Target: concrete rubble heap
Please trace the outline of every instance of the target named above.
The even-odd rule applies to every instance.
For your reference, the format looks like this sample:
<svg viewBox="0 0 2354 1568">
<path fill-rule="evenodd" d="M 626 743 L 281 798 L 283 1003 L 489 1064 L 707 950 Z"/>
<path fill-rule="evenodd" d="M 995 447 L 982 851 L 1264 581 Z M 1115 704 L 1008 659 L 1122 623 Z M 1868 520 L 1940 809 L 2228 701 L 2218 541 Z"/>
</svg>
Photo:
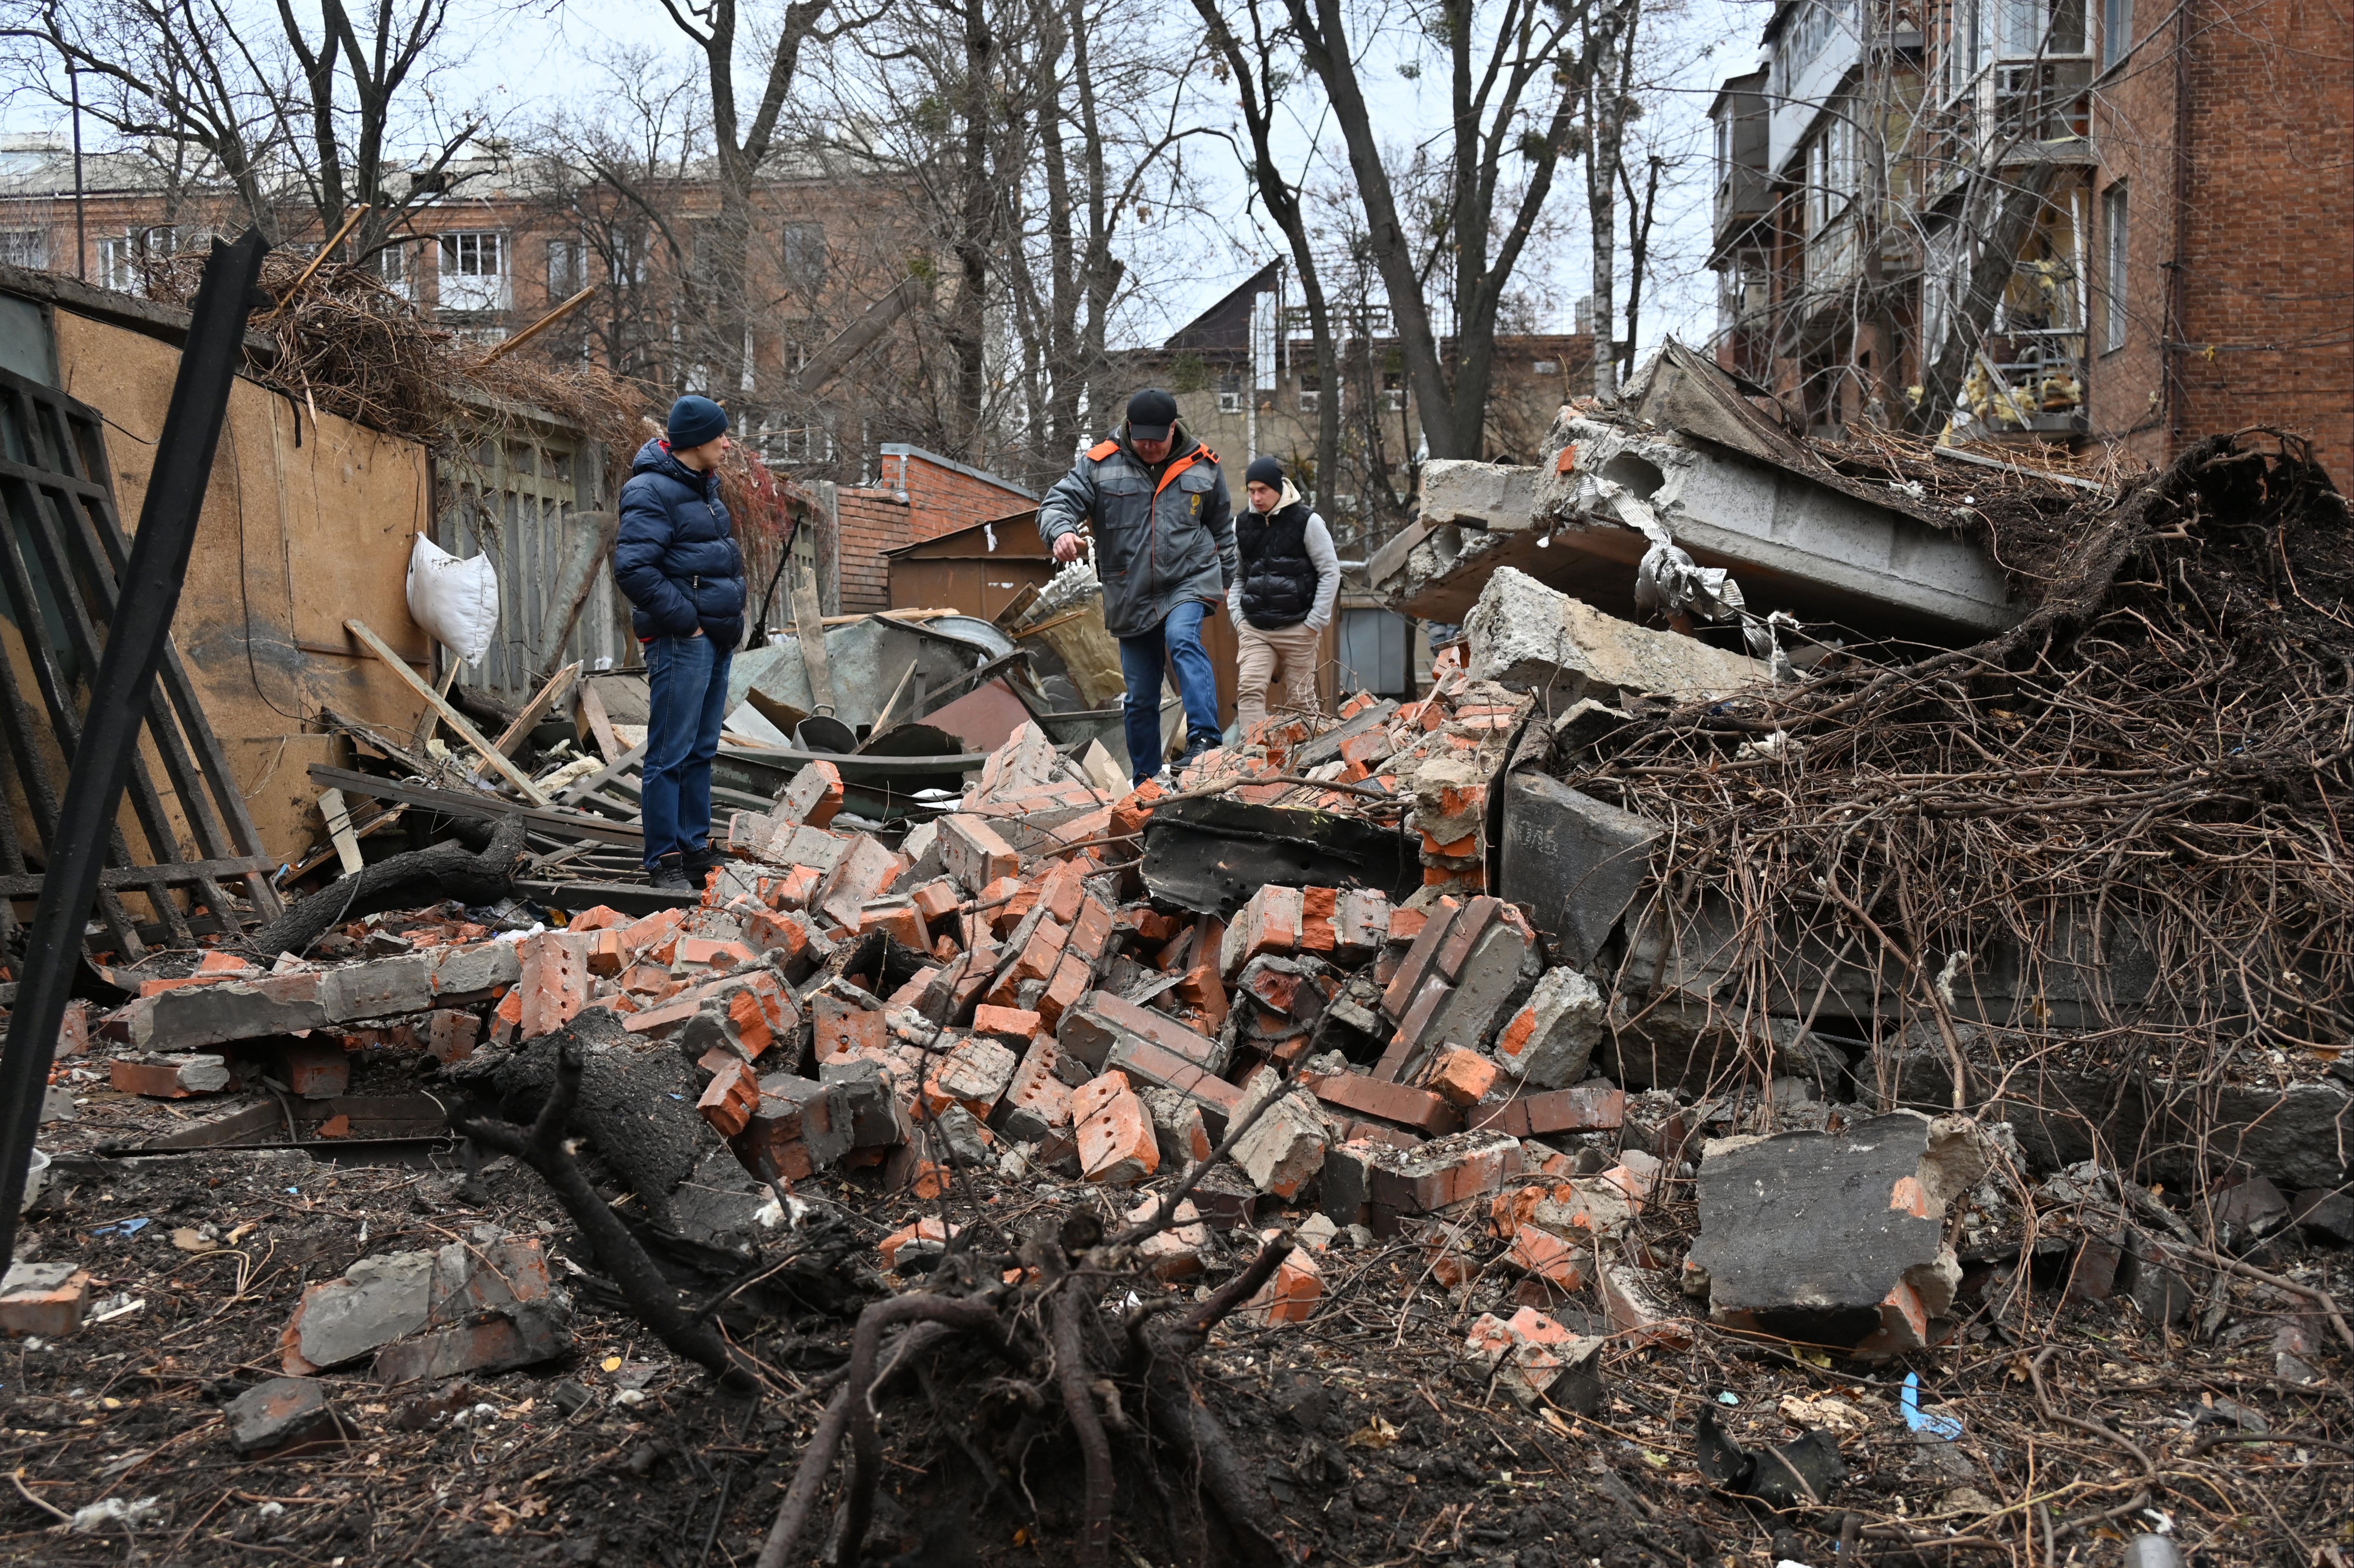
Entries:
<svg viewBox="0 0 2354 1568">
<path fill-rule="evenodd" d="M 535 1118 L 563 1085 L 590 1211 L 644 1251 L 677 1325 L 647 1309 L 558 1182 L 578 1236 L 521 1216 L 441 1222 L 429 1200 L 272 1297 L 274 1348 L 217 1392 L 219 1440 L 241 1461 L 348 1460 L 390 1398 L 420 1433 L 521 1417 L 477 1396 L 507 1375 L 547 1381 L 563 1421 L 631 1415 L 594 1484 L 659 1465 L 638 1333 L 718 1332 L 730 1353 L 790 1318 L 789 1375 L 853 1364 L 847 1325 L 874 1303 L 1037 1304 L 1082 1277 L 1127 1312 L 1134 1343 L 1214 1301 L 1224 1376 L 1265 1378 L 1267 1409 L 1313 1438 L 1280 1467 L 1285 1507 L 1343 1522 L 1403 1507 L 1372 1475 L 1400 1438 L 1388 1415 L 1303 1373 L 1304 1358 L 1379 1360 L 1416 1336 L 1414 1393 L 1445 1424 L 1463 1410 L 1609 1453 L 1608 1499 L 1651 1477 L 1775 1510 L 1773 1561 L 1829 1561 L 1840 1489 L 1905 1474 L 1936 1525 L 2002 1512 L 1976 1488 L 2019 1470 L 1995 1408 L 1918 1404 L 1936 1352 L 2051 1334 L 2061 1309 L 2097 1316 L 2104 1357 L 2127 1334 L 2200 1336 L 2293 1394 L 2341 1381 L 2353 1340 L 2323 1283 L 2354 1238 L 2346 1163 L 2354 1066 L 2327 1054 L 2234 1075 L 2014 1054 L 2023 1031 L 1988 999 L 2040 1007 L 2045 1028 L 2104 1039 L 2093 1002 L 2157 969 L 2115 965 L 2087 988 L 1912 953 L 1881 904 L 1843 906 L 1834 935 L 1887 944 L 1867 969 L 1823 938 L 1744 968 L 1721 863 L 1682 861 L 1706 805 L 1770 840 L 1811 753 L 1746 719 L 1795 679 L 1780 643 L 1765 658 L 1623 619 L 1492 558 L 1413 701 L 1350 695 L 1329 719 L 1286 715 L 1139 788 L 1028 722 L 908 822 L 853 814 L 840 766 L 807 756 L 769 805 L 730 805 L 698 894 L 484 909 L 454 902 L 336 922 L 330 941 L 261 964 L 227 942 L 186 962 L 111 972 L 133 995 L 70 1017 L 56 1082 L 172 1121 L 141 1159 L 217 1146 L 290 1160 Z M 1424 501 L 1445 513 L 1390 563 L 1432 594 L 1466 573 L 1445 529 L 1489 540 L 1669 521 L 1685 537 L 1731 530 L 1781 482 L 1638 420 L 1572 410 L 1558 461 L 1534 472 L 1434 463 Z M 79 1230 L 86 1257 L 41 1242 L 0 1282 L 0 1329 L 31 1342 L 90 1336 L 147 1308 L 117 1278 L 133 1231 Z M 1861 515 L 1893 555 L 1915 530 L 1818 473 L 1789 529 L 1748 528 L 1742 547 L 1792 571 Z M 1961 628 L 2013 623 L 2001 578 L 1961 567 L 1940 542 L 1926 604 Z M 1395 1490 L 1458 1477 L 1511 1499 L 1536 1482 L 1446 1454 L 1475 1442 L 1449 1425 Z M 1686 769 L 1648 751 L 1644 787 L 1605 788 L 1614 747 L 1673 732 L 1717 747 Z M 1128 1441 L 1136 1413 L 1085 1358 L 1056 1390 Z M 1901 1507 L 1845 1517 L 1849 1540 L 1948 1549 Z M 2253 1407 L 2212 1400 L 2178 1420 L 2186 1449 L 2220 1424 L 2258 1437 Z M 1614 1565 L 1662 1560 L 1566 1524 L 1544 1540 Z M 161 1223 L 190 1270 L 246 1234 Z M 2083 1532 L 2117 1515 L 2106 1470 L 2069 1504 Z M 480 1192 L 504 1165 L 475 1148 L 442 1192 Z M 75 1203 L 115 1178 L 111 1145 L 70 1173 Z M 1901 609 L 1910 588 L 1852 571 L 1840 591 Z M 2207 1086 L 2194 1111 L 2137 1097 L 2178 1078 Z M 962 1397 L 946 1353 L 922 1372 L 936 1409 Z M 273 1164 L 249 1186 L 324 1210 Z M 1816 906 L 1847 890 L 1826 874 L 1775 895 Z M 2011 1358 L 2043 1407 L 2048 1351 Z M 596 1335 L 628 1310 L 627 1342 L 601 1356 Z M 1431 1553 L 1392 1531 L 1382 1560 Z"/>
</svg>

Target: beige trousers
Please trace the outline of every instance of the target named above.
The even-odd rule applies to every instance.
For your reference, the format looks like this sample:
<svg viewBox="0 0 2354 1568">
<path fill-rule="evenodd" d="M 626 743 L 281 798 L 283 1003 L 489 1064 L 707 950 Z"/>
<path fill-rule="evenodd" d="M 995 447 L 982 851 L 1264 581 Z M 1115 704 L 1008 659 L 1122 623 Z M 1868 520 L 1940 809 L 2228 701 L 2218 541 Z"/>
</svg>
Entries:
<svg viewBox="0 0 2354 1568">
<path fill-rule="evenodd" d="M 1320 632 L 1302 624 L 1270 631 L 1253 627 L 1246 620 L 1236 621 L 1238 681 L 1236 715 L 1241 732 L 1246 737 L 1253 726 L 1267 718 L 1269 686 L 1279 679 L 1281 688 L 1276 702 L 1280 708 L 1311 714 L 1318 711 L 1316 679 Z"/>
</svg>

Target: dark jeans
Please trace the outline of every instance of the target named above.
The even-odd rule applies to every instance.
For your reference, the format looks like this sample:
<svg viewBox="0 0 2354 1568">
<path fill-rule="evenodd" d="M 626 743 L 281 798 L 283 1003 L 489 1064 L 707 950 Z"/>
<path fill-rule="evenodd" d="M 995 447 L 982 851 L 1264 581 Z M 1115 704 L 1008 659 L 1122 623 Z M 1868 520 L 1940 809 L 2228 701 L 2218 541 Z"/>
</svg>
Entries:
<svg viewBox="0 0 2354 1568">
<path fill-rule="evenodd" d="M 709 834 L 711 771 L 722 728 L 732 652 L 717 652 L 709 637 L 658 638 L 644 644 L 650 687 L 649 727 L 642 769 L 642 797 L 645 863 L 651 867 L 663 855 L 704 849 Z"/>
<path fill-rule="evenodd" d="M 1161 625 L 1146 634 L 1119 638 L 1122 669 L 1126 683 L 1124 729 L 1134 781 L 1140 782 L 1158 772 L 1162 763 L 1161 710 L 1164 666 L 1173 664 L 1186 719 L 1189 745 L 1216 746 L 1221 736 L 1214 671 L 1201 639 L 1201 626 L 1212 608 L 1195 599 L 1177 605 Z"/>
</svg>

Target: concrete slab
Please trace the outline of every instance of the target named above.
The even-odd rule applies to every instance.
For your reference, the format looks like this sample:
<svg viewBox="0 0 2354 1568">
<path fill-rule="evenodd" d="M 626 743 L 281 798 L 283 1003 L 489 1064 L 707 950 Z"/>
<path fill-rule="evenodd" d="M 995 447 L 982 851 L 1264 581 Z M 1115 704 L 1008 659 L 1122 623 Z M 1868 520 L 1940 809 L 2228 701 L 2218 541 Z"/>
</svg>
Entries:
<svg viewBox="0 0 2354 1568">
<path fill-rule="evenodd" d="M 1547 461 L 1532 470 L 1492 465 L 1485 474 L 1449 469 L 1416 523 L 1381 549 L 1369 564 L 1369 584 L 1402 613 L 1447 622 L 1464 621 L 1490 576 L 1509 566 L 1613 616 L 1634 618 L 1635 567 L 1649 543 L 1625 517 L 1627 503 L 1645 505 L 1700 566 L 1730 569 L 1755 614 L 1786 609 L 1802 620 L 1835 621 L 1863 632 L 1959 645 L 2009 627 L 2024 615 L 1997 567 L 1973 541 L 1897 500 L 1875 502 L 1863 483 L 1835 473 L 1800 444 L 1766 433 L 1693 384 L 1707 369 L 1688 369 L 1680 396 L 1659 399 L 1654 422 L 1564 416 L 1547 441 Z M 1526 522 L 1510 514 L 1524 488 L 1532 499 Z"/>
</svg>

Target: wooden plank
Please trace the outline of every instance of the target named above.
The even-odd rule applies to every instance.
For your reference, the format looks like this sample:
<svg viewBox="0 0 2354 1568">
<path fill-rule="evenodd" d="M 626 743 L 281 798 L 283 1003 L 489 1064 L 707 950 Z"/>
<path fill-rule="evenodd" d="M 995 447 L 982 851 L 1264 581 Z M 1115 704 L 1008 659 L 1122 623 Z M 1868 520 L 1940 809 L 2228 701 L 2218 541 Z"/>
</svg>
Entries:
<svg viewBox="0 0 2354 1568">
<path fill-rule="evenodd" d="M 564 667 L 547 680 L 495 743 L 500 752 L 510 758 L 515 756 L 530 732 L 567 692 L 578 679 L 581 667 L 578 661 Z"/>
<path fill-rule="evenodd" d="M 797 571 L 793 574 L 792 600 L 797 639 L 801 654 L 816 715 L 832 715 L 836 710 L 824 636 L 824 624 L 813 574 Z"/>
<path fill-rule="evenodd" d="M 196 885 L 220 878 L 263 874 L 275 870 L 279 862 L 270 857 L 246 857 L 208 861 L 174 863 L 151 866 L 116 866 L 104 868 L 101 874 L 101 890 L 109 893 Z M 0 898 L 21 899 L 38 897 L 44 878 L 37 873 L 0 877 Z"/>
<path fill-rule="evenodd" d="M 444 647 L 445 667 L 435 685 L 436 692 L 446 700 L 454 684 L 463 662 Z M 439 726 L 439 713 L 429 704 L 420 715 L 418 730 L 412 744 L 415 749 L 421 751 Z"/>
<path fill-rule="evenodd" d="M 642 741 L 610 761 L 605 768 L 567 787 L 559 798 L 560 802 L 570 803 L 592 795 L 635 766 L 642 764 L 647 749 L 647 743 Z"/>
<path fill-rule="evenodd" d="M 544 836 L 573 842 L 590 840 L 642 850 L 644 840 L 642 828 L 567 810 L 522 808 L 504 800 L 472 791 L 461 791 L 383 779 L 314 763 L 307 770 L 313 784 L 342 789 L 347 795 L 356 794 L 408 804 L 450 814 L 494 820 L 519 813 L 532 830 Z"/>
<path fill-rule="evenodd" d="M 335 853 L 345 875 L 357 875 L 365 865 L 342 791 L 332 788 L 321 792 L 319 805 Z"/>
<path fill-rule="evenodd" d="M 351 619 L 345 622 L 346 629 L 425 700 L 445 724 L 535 805 L 545 808 L 552 804 L 550 798 L 429 683 L 409 668 L 408 664 L 360 620 Z"/>
<path fill-rule="evenodd" d="M 627 749 L 620 743 L 594 682 L 581 685 L 576 709 L 588 726 L 593 741 L 609 766 L 621 762 Z"/>
</svg>

